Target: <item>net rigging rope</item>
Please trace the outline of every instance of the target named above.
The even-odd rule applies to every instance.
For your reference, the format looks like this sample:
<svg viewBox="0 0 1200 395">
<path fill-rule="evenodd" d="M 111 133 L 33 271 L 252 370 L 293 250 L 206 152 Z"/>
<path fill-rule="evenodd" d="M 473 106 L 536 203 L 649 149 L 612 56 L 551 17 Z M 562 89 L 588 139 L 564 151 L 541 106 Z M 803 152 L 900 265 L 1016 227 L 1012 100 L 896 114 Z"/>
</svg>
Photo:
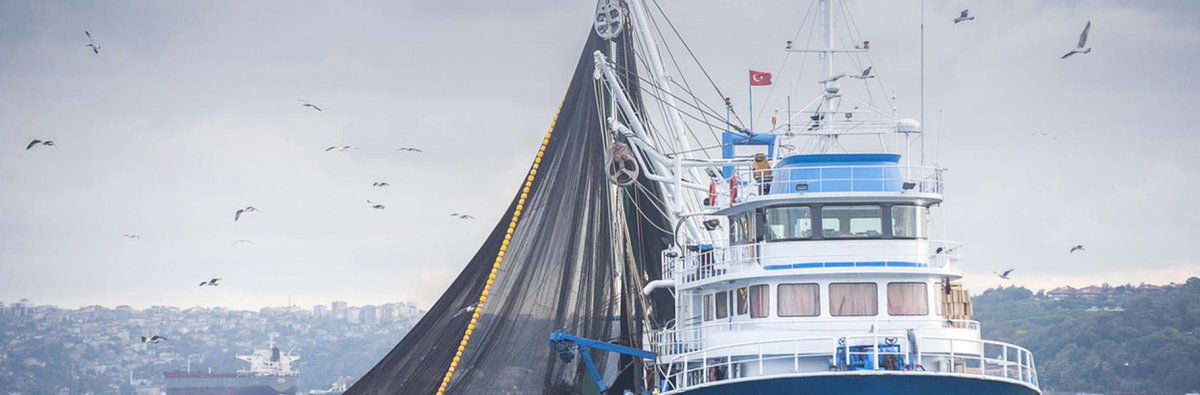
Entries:
<svg viewBox="0 0 1200 395">
<path fill-rule="evenodd" d="M 437 391 L 437 395 L 444 395 L 458 365 L 484 308 L 492 285 L 500 268 L 508 246 L 516 227 L 541 162 L 566 98 L 564 95 L 538 151 L 528 174 L 519 199 L 516 205 L 498 253 L 490 272 L 485 285 L 476 305 L 472 316 L 454 356 Z"/>
</svg>

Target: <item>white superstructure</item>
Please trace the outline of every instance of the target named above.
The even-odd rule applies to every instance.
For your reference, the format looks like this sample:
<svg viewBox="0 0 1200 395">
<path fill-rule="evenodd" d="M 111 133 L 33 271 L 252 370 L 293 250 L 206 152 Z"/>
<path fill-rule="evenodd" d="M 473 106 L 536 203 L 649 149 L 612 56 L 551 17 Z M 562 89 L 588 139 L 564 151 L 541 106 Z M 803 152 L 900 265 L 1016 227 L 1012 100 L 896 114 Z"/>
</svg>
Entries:
<svg viewBox="0 0 1200 395">
<path fill-rule="evenodd" d="M 674 323 L 649 335 L 648 343 L 658 355 L 658 371 L 667 392 L 699 391 L 733 383 L 825 376 L 949 377 L 1012 384 L 1024 391 L 1039 393 L 1032 353 L 1018 346 L 981 339 L 979 323 L 970 320 L 970 301 L 959 285 L 964 263 L 960 243 L 930 239 L 930 216 L 943 201 L 943 170 L 908 158 L 921 158 L 922 126 L 917 120 L 899 118 L 893 109 L 876 110 L 871 100 L 856 100 L 843 91 L 840 81 L 854 78 L 869 83 L 876 77 L 872 69 L 838 71 L 834 56 L 869 52 L 869 42 L 853 48 L 835 47 L 833 1 L 821 0 L 818 9 L 823 49 L 805 50 L 788 47 L 787 51 L 819 54 L 820 74 L 813 82 L 821 90 L 815 100 L 766 130 L 741 131 L 726 122 L 721 159 L 698 159 L 688 144 L 688 129 L 647 22 L 642 0 L 628 0 L 632 34 L 637 34 L 650 70 L 640 83 L 646 111 L 635 105 L 609 58 L 615 54 L 596 52 L 596 77 L 612 100 L 607 121 L 616 144 L 627 144 L 650 179 L 659 183 L 664 205 L 675 222 L 675 245 L 662 254 L 663 279 L 649 284 L 645 292 L 670 292 L 675 301 Z M 871 148 L 851 150 L 850 138 L 868 142 Z M 756 166 L 753 153 L 763 154 Z"/>
</svg>

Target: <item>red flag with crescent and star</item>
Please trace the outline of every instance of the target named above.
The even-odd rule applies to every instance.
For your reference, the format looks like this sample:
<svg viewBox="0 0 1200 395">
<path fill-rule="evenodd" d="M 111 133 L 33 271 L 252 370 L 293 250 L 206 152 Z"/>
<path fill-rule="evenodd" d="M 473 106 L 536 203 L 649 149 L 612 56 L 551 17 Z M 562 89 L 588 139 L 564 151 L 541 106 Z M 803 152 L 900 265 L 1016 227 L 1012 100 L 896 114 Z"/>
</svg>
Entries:
<svg viewBox="0 0 1200 395">
<path fill-rule="evenodd" d="M 772 74 L 768 72 L 763 72 L 752 70 L 750 70 L 750 86 L 764 86 L 772 84 L 771 77 L 772 79 Z"/>
</svg>

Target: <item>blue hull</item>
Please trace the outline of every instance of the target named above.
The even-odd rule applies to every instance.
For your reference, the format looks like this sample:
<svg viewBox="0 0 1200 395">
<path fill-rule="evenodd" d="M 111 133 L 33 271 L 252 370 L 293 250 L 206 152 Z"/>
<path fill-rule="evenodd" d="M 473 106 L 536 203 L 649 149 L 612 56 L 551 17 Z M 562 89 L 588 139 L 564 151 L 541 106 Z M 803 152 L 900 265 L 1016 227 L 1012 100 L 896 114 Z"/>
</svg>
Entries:
<svg viewBox="0 0 1200 395">
<path fill-rule="evenodd" d="M 1019 383 L 966 376 L 903 374 L 838 374 L 830 375 L 787 377 L 779 377 L 755 380 L 733 380 L 697 387 L 677 393 L 691 395 L 773 394 L 886 394 L 899 395 L 958 394 L 981 395 L 1040 395 L 1039 391 Z"/>
</svg>

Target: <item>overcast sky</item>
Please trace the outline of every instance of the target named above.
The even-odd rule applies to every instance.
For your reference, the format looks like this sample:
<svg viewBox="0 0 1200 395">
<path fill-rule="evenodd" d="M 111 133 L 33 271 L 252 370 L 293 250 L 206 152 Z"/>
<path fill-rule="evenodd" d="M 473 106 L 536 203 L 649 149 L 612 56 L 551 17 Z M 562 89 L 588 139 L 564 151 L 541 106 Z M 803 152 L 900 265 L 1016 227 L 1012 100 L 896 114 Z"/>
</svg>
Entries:
<svg viewBox="0 0 1200 395">
<path fill-rule="evenodd" d="M 502 2 L 424 1 L 370 2 L 0 2 L 0 205 L 0 302 L 24 299 L 67 306 L 98 304 L 261 307 L 294 303 L 305 307 L 341 299 L 356 305 L 411 300 L 427 307 L 442 293 L 495 223 L 518 186 L 561 97 L 591 25 L 592 1 L 521 0 Z M 1200 194 L 1200 138 L 1187 118 L 1200 99 L 1200 5 L 1194 2 L 1074 1 L 1012 1 L 979 3 L 929 0 L 926 6 L 926 122 L 930 160 L 949 168 L 946 204 L 935 212 L 936 236 L 966 242 L 968 285 L 977 291 L 1000 283 L 990 272 L 1015 267 L 1012 283 L 1041 288 L 1072 284 L 1181 281 L 1200 272 L 1194 245 L 1200 214 L 1194 203 Z M 807 101 L 815 91 L 812 66 L 778 69 L 809 3 L 801 1 L 658 0 L 718 85 L 741 107 L 746 100 L 746 68 L 776 72 L 776 92 L 765 108 L 782 107 L 787 93 Z M 912 1 L 850 1 L 855 24 L 872 46 L 874 64 L 905 116 L 919 117 L 920 2 Z M 1090 19 L 1092 54 L 1059 60 Z M 695 68 L 684 65 L 685 75 L 710 106 L 719 107 L 719 99 Z M 957 25 L 950 22 L 961 8 L 971 8 L 977 20 Z M 98 56 L 84 46 L 86 29 L 102 46 Z M 53 139 L 58 146 L 23 149 L 31 139 Z M 234 223 L 234 210 L 250 205 L 261 209 Z M 225 277 L 220 288 L 198 288 L 201 279 Z M 329 145 L 355 145 L 361 151 L 323 152 Z M 450 212 L 470 212 L 476 221 L 453 220 Z M 302 108 L 297 99 L 311 100 L 325 112 Z M 395 152 L 401 146 L 422 147 L 423 154 Z M 1087 245 L 1086 253 L 1066 254 L 1073 244 Z M 372 210 L 367 199 L 388 205 L 386 210 Z M 252 239 L 253 245 L 229 246 L 238 239 Z"/>
</svg>

